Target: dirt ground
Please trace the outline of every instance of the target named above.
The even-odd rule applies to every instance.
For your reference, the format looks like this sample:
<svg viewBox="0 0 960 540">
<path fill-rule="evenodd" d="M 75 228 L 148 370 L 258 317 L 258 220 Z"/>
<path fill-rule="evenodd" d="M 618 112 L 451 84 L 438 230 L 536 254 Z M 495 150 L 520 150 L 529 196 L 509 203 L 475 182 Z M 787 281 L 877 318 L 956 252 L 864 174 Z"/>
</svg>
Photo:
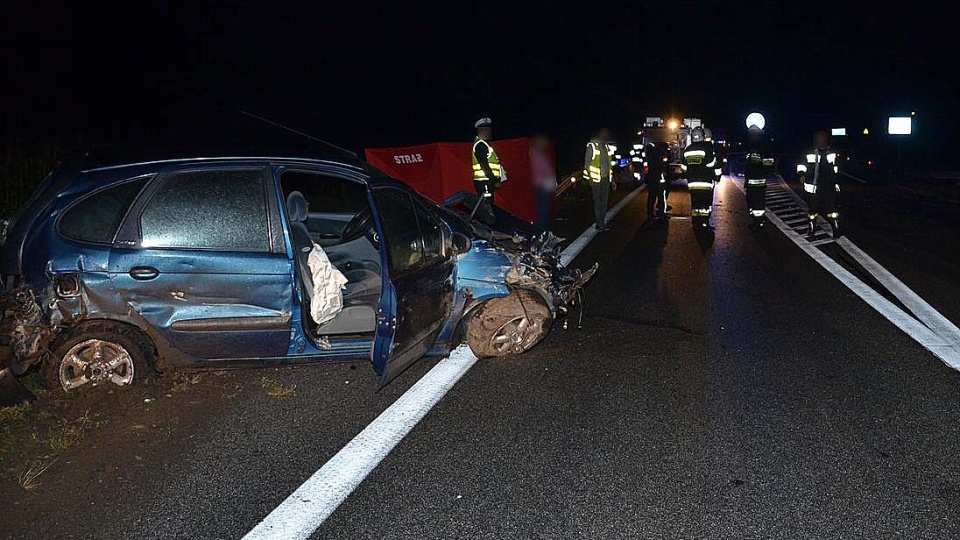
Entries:
<svg viewBox="0 0 960 540">
<path fill-rule="evenodd" d="M 282 400 L 294 394 L 295 388 L 281 382 L 274 369 L 238 371 L 181 372 L 149 379 L 129 387 L 120 388 L 111 386 L 70 392 L 41 390 L 30 375 L 23 380 L 39 398 L 32 403 L 0 409 L 0 500 L 20 511 L 33 507 L 49 506 L 51 492 L 58 485 L 83 485 L 83 478 L 69 478 L 96 472 L 100 476 L 136 474 L 135 469 L 147 470 L 182 440 L 184 435 L 200 429 L 226 407 L 252 393 L 261 393 L 272 399 Z"/>
</svg>

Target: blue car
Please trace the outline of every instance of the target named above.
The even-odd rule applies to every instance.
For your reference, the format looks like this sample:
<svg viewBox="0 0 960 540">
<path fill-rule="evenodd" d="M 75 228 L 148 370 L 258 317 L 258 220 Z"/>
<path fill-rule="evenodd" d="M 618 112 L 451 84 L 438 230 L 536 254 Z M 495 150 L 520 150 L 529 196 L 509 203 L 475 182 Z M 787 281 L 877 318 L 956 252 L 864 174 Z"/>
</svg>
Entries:
<svg viewBox="0 0 960 540">
<path fill-rule="evenodd" d="M 37 367 L 45 385 L 66 390 L 106 384 L 125 385 L 158 371 L 180 368 L 211 368 L 369 359 L 384 385 L 423 355 L 444 355 L 464 339 L 480 357 L 520 353 L 535 345 L 578 298 L 580 289 L 596 268 L 580 273 L 560 266 L 556 239 L 498 208 L 495 227 L 468 218 L 475 197 L 463 196 L 442 207 L 359 161 L 338 158 L 217 157 L 150 161 L 104 166 L 65 165 L 45 180 L 22 210 L 3 227 L 0 266 L 2 320 L 0 343 L 15 375 Z M 318 248 L 346 279 L 341 305 L 333 317 L 318 324 L 311 315 L 311 296 L 316 289 L 308 255 Z"/>
</svg>

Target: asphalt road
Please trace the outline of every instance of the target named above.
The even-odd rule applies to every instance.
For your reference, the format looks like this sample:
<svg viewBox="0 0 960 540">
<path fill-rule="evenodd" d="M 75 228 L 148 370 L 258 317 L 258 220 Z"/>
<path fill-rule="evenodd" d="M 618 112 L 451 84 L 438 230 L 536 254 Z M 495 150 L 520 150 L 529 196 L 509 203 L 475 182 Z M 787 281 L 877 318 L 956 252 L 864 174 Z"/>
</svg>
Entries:
<svg viewBox="0 0 960 540">
<path fill-rule="evenodd" d="M 960 373 L 954 372 L 850 292 L 775 229 L 749 231 L 742 193 L 727 179 L 718 188 L 715 237 L 695 237 L 690 224 L 688 196 L 681 188 L 671 195 L 674 219 L 662 224 L 645 223 L 645 193 L 633 200 L 574 262 L 579 267 L 599 261 L 602 268 L 588 288 L 584 329 L 554 330 L 543 343 L 522 357 L 478 362 L 316 532 L 314 538 L 432 539 L 437 538 L 947 538 L 960 536 Z M 4 497 L 0 538 L 240 538 L 437 361 L 422 361 L 379 394 L 370 367 L 362 364 L 271 369 L 229 375 L 234 394 L 205 408 L 186 399 L 164 415 L 182 415 L 183 420 L 161 440 L 131 428 L 144 412 L 131 407 L 64 457 L 38 491 Z M 876 239 L 863 247 L 882 262 L 907 267 L 907 282 L 922 282 L 930 267 L 908 264 L 892 243 Z M 248 383 L 267 375 L 297 390 L 290 398 L 276 400 Z M 558 223 L 561 234 L 570 237 L 590 220 L 578 213 Z M 960 299 L 957 289 L 944 289 L 939 305 Z"/>
</svg>

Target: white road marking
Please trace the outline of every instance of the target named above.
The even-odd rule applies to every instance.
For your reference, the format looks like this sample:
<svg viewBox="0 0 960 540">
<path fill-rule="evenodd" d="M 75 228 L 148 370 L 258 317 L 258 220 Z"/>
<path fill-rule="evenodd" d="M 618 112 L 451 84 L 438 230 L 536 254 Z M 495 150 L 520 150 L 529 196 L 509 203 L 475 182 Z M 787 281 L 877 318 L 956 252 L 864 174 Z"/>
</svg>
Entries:
<svg viewBox="0 0 960 540">
<path fill-rule="evenodd" d="M 894 304 L 816 247 L 820 242 L 810 242 L 789 226 L 773 212 L 769 211 L 765 215 L 789 239 L 869 305 L 952 368 L 960 371 L 960 348 L 955 341 L 960 335 L 960 330 L 879 264 L 858 248 L 848 239 L 843 238 L 837 242 L 883 285 L 889 289 L 915 314 L 915 318 Z M 734 184 L 742 191 L 744 187 L 738 182 Z M 793 191 L 789 187 L 784 186 L 785 190 Z"/>
<path fill-rule="evenodd" d="M 960 349 L 960 329 L 895 276 L 847 238 L 840 238 L 835 242 L 868 271 L 888 290 L 893 294 L 922 322 L 938 335 Z"/>
<path fill-rule="evenodd" d="M 585 246 L 589 244 L 598 233 L 592 224 L 576 239 L 564 249 L 560 256 L 560 264 L 566 266 L 580 253 Z M 609 223 L 620 211 L 627 204 L 641 192 L 646 189 L 646 184 L 633 190 L 629 193 L 611 209 L 607 213 L 605 217 L 605 223 Z"/>
<path fill-rule="evenodd" d="M 768 218 L 790 239 L 813 259 L 888 320 L 905 332 L 912 338 L 930 351 L 953 369 L 960 370 L 960 352 L 948 341 L 938 335 L 925 325 L 892 303 L 871 287 L 848 271 L 822 251 L 791 229 L 773 213 L 767 213 Z"/>
<path fill-rule="evenodd" d="M 252 540 L 308 538 L 401 440 L 478 360 L 466 346 L 460 346 L 447 358 L 440 362 L 382 413 L 315 473 L 243 538 Z"/>
<path fill-rule="evenodd" d="M 461 345 L 446 358 L 438 363 L 299 487 L 245 536 L 243 540 L 288 540 L 309 538 L 331 514 L 462 377 L 478 361 L 466 345 Z M 561 261 L 568 265 L 597 234 L 592 225 L 561 253 Z M 605 221 L 609 222 L 631 200 L 644 188 L 636 188 L 606 213 Z"/>
</svg>

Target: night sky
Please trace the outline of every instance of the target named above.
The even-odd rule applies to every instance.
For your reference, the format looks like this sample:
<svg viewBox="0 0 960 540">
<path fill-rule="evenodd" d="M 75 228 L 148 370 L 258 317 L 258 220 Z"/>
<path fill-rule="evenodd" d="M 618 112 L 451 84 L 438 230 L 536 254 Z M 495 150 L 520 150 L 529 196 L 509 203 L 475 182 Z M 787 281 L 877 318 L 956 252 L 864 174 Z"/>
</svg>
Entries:
<svg viewBox="0 0 960 540">
<path fill-rule="evenodd" d="M 600 126 L 611 126 L 624 143 L 645 116 L 697 116 L 734 138 L 742 135 L 742 118 L 754 108 L 767 115 L 769 132 L 786 149 L 807 144 L 814 129 L 842 126 L 858 133 L 865 125 L 880 137 L 888 115 L 918 111 L 916 133 L 907 150 L 947 166 L 958 160 L 949 150 L 957 136 L 950 130 L 958 113 L 955 58 L 945 63 L 943 54 L 956 56 L 957 46 L 950 13 L 904 2 L 894 10 L 869 1 L 859 6 L 809 2 L 594 2 L 554 4 L 459 2 L 420 6 L 405 2 L 316 1 L 284 6 L 279 2 L 132 2 L 118 10 L 78 3 L 15 2 L 4 2 L 2 18 L 4 80 L 0 99 L 6 136 L 70 138 L 189 132 L 195 123 L 213 123 L 244 108 L 360 152 L 366 146 L 389 146 L 473 138 L 472 122 L 481 114 L 494 117 L 496 138 L 545 132 L 558 138 L 561 165 L 575 162 L 585 139 Z"/>
</svg>

